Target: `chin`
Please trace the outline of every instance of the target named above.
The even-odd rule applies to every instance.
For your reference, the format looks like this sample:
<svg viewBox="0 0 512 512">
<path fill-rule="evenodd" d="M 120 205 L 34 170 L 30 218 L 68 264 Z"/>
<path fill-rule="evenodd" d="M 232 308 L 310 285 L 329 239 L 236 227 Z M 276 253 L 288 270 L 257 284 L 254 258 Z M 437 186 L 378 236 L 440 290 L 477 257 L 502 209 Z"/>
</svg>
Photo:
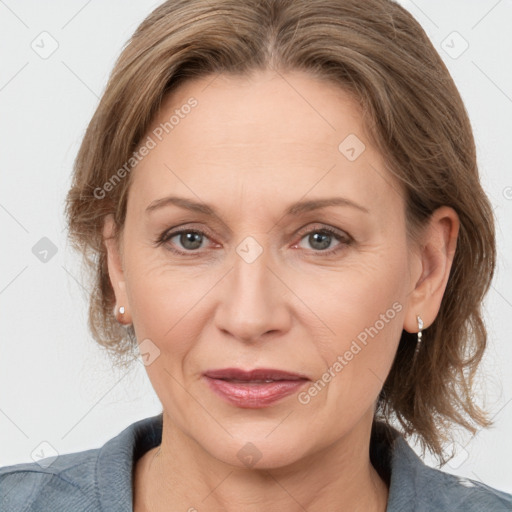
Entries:
<svg viewBox="0 0 512 512">
<path fill-rule="evenodd" d="M 271 426 L 266 422 L 263 428 L 256 429 L 253 425 L 246 429 L 239 427 L 236 431 L 236 435 L 232 438 L 226 435 L 221 443 L 216 439 L 203 440 L 202 446 L 213 456 L 220 461 L 238 468 L 255 469 L 268 469 L 279 468 L 293 464 L 309 453 L 313 448 L 312 444 L 311 433 L 302 432 L 281 426 L 275 427 L 280 424 L 273 422 Z"/>
</svg>

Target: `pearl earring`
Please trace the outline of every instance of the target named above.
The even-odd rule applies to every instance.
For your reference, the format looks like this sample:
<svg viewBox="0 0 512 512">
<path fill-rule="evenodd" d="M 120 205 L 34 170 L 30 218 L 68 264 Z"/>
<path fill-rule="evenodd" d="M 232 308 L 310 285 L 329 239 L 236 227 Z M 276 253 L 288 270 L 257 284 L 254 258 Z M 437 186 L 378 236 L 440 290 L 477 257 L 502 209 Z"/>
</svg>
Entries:
<svg viewBox="0 0 512 512">
<path fill-rule="evenodd" d="M 119 311 L 119 312 L 122 316 L 125 312 L 125 310 L 124 306 L 120 306 Z"/>
</svg>

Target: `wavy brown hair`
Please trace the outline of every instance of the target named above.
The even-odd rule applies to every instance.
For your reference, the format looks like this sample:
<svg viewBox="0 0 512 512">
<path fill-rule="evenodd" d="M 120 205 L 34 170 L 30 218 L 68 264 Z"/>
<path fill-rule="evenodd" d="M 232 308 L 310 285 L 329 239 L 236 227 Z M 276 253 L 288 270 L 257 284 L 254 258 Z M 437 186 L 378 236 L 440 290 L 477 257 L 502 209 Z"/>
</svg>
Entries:
<svg viewBox="0 0 512 512">
<path fill-rule="evenodd" d="M 124 225 L 130 173 L 100 198 L 98 192 L 130 158 L 146 133 L 165 95 L 187 80 L 222 73 L 240 75 L 271 68 L 279 73 L 297 69 L 338 85 L 358 100 L 369 137 L 385 159 L 386 165 L 402 185 L 407 209 L 407 230 L 413 241 L 436 208 L 447 204 L 459 214 L 460 228 L 457 247 L 441 307 L 435 321 L 424 333 L 421 349 L 413 364 L 414 336 L 403 331 L 394 363 L 379 397 L 376 418 L 398 422 L 406 435 L 416 434 L 424 451 L 426 447 L 443 461 L 443 447 L 455 423 L 472 432 L 491 423 L 471 395 L 477 369 L 487 343 L 481 305 L 493 277 L 496 256 L 493 211 L 479 181 L 474 140 L 466 109 L 446 67 L 418 22 L 402 6 L 388 0 L 174 0 L 163 3 L 142 22 L 118 58 L 102 97 L 86 131 L 75 162 L 72 185 L 67 195 L 66 210 L 71 244 L 82 253 L 92 276 L 89 315 L 89 326 L 96 341 L 116 356 L 117 364 L 127 365 L 136 342 L 133 327 L 121 327 L 112 314 L 115 298 L 109 278 L 102 229 L 106 214 L 114 214 L 118 237 Z"/>
</svg>

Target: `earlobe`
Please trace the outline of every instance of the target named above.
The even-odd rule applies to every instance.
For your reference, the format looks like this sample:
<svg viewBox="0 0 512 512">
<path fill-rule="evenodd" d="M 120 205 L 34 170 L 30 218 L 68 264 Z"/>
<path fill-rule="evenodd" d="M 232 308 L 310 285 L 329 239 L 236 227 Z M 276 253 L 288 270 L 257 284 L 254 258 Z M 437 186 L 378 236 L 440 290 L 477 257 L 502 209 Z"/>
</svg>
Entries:
<svg viewBox="0 0 512 512">
<path fill-rule="evenodd" d="M 103 229 L 103 240 L 107 254 L 107 264 L 110 281 L 115 295 L 116 303 L 114 307 L 113 314 L 118 322 L 124 324 L 130 324 L 130 319 L 122 259 L 118 245 L 118 241 L 115 236 L 115 222 L 112 214 L 108 214 L 105 218 Z"/>
<path fill-rule="evenodd" d="M 418 331 L 417 316 L 421 315 L 425 328 L 433 323 L 439 311 L 450 273 L 456 249 L 458 235 L 460 224 L 459 217 L 453 208 L 444 205 L 433 212 L 423 236 L 419 256 L 420 263 L 419 270 L 411 282 L 412 289 L 409 295 L 404 322 L 404 330 L 413 333 Z"/>
</svg>

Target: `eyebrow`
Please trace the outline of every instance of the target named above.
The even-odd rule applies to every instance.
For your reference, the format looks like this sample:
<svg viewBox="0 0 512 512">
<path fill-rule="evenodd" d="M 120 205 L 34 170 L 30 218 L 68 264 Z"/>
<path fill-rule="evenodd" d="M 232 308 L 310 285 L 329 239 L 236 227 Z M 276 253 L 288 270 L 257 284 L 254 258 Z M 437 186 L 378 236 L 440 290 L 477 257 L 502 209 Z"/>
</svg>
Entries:
<svg viewBox="0 0 512 512">
<path fill-rule="evenodd" d="M 368 209 L 346 198 L 338 197 L 326 198 L 296 202 L 288 207 L 283 216 L 291 216 L 331 206 L 347 206 L 355 208 L 365 213 L 369 213 Z M 199 213 L 210 216 L 219 216 L 214 207 L 204 203 L 181 197 L 175 196 L 170 196 L 154 200 L 146 209 L 146 215 L 158 209 L 168 206 L 173 205 Z"/>
</svg>

